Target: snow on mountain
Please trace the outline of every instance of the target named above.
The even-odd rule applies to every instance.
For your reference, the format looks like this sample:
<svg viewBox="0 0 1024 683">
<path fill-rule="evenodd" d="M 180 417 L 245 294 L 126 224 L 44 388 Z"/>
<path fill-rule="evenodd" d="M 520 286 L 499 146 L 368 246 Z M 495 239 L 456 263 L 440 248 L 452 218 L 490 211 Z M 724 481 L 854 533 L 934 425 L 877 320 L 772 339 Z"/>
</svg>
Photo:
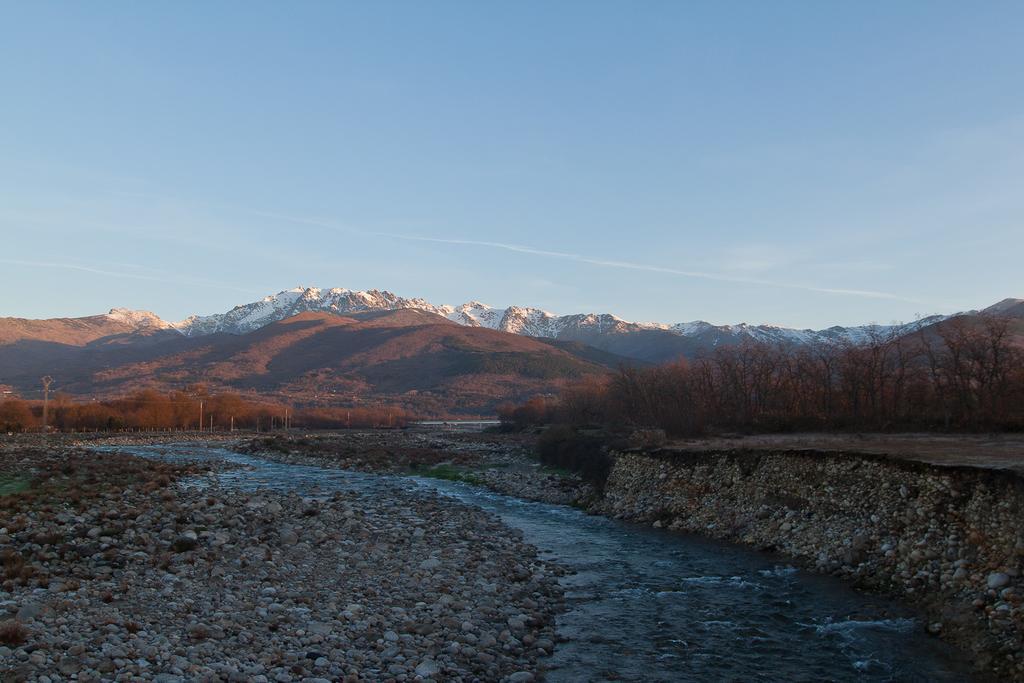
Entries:
<svg viewBox="0 0 1024 683">
<path fill-rule="evenodd" d="M 450 320 L 464 325 L 484 327 L 492 329 L 499 329 L 504 312 L 477 301 L 471 301 L 456 308 L 450 307 L 442 307 L 442 314 Z"/>
<path fill-rule="evenodd" d="M 559 316 L 537 308 L 513 306 L 506 308 L 495 308 L 473 300 L 458 306 L 439 306 L 419 298 L 407 299 L 382 290 L 357 291 L 341 288 L 326 289 L 299 287 L 265 297 L 259 301 L 238 306 L 225 313 L 206 316 L 192 316 L 172 325 L 163 322 L 151 314 L 124 312 L 119 315 L 149 315 L 164 325 L 172 326 L 187 336 L 197 336 L 219 332 L 242 334 L 305 311 L 327 311 L 341 315 L 376 310 L 418 309 L 434 313 L 462 325 L 487 328 L 522 335 L 555 339 L 592 340 L 595 336 L 653 333 L 705 339 L 705 346 L 716 346 L 720 343 L 733 343 L 747 339 L 771 343 L 864 342 L 874 335 L 884 335 L 897 331 L 907 331 L 940 320 L 943 316 L 935 316 L 902 326 L 831 327 L 823 330 L 795 329 L 766 325 L 715 325 L 702 321 L 671 324 L 629 322 L 610 314 L 579 314 Z"/>
<path fill-rule="evenodd" d="M 442 315 L 448 315 L 451 307 L 436 307 L 422 299 L 404 299 L 384 290 L 356 291 L 340 288 L 325 289 L 300 287 L 270 295 L 257 302 L 237 306 L 225 313 L 206 316 L 191 316 L 173 325 L 186 336 L 198 336 L 219 332 L 241 334 L 252 331 L 273 322 L 307 311 L 322 311 L 345 314 L 376 310 L 394 310 L 408 308 L 425 310 Z"/>
<path fill-rule="evenodd" d="M 175 325 L 164 320 L 152 312 L 139 310 L 135 310 L 124 308 L 113 308 L 104 316 L 110 320 L 131 326 L 138 329 L 154 330 L 171 329 L 175 329 Z"/>
<path fill-rule="evenodd" d="M 561 318 L 540 309 L 512 306 L 504 310 L 497 329 L 511 333 L 537 337 L 556 338 L 560 330 Z"/>
</svg>

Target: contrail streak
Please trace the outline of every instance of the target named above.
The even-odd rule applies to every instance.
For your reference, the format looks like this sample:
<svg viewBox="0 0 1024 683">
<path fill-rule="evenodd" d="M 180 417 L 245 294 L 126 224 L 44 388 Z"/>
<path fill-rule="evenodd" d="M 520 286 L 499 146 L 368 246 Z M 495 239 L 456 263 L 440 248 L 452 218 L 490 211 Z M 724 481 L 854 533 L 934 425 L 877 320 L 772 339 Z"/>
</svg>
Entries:
<svg viewBox="0 0 1024 683">
<path fill-rule="evenodd" d="M 701 271 L 676 268 L 651 264 L 600 258 L 575 253 L 541 249 L 525 245 L 491 241 L 433 237 L 367 230 L 328 221 L 249 208 L 224 205 L 220 208 L 240 210 L 253 215 L 352 234 L 392 238 L 406 241 L 483 247 L 570 261 L 602 267 L 669 274 L 696 279 L 754 285 L 846 296 L 903 301 L 918 304 L 927 303 L 885 291 L 826 287 Z M 250 291 L 224 286 L 237 291 Z M 130 277 L 127 273 L 119 276 Z"/>
<path fill-rule="evenodd" d="M 718 273 L 675 268 L 657 265 L 592 257 L 581 254 L 541 249 L 524 245 L 490 241 L 432 237 L 364 230 L 320 220 L 262 211 L 251 211 L 257 215 L 354 234 L 386 237 L 408 241 L 484 247 L 571 261 L 604 267 L 661 273 L 706 280 L 766 286 L 830 294 L 902 301 L 920 304 L 924 302 L 881 291 L 824 287 L 736 276 Z"/>
<path fill-rule="evenodd" d="M 575 253 L 546 250 L 522 245 L 487 241 L 428 237 L 388 233 L 371 233 L 406 240 L 458 245 L 479 246 L 566 260 L 606 267 L 670 274 L 693 278 L 725 282 L 760 285 L 832 294 L 864 297 L 869 298 L 898 300 L 916 303 L 920 302 L 890 293 L 870 290 L 830 288 L 760 279 L 734 276 L 723 274 L 681 269 L 657 265 L 597 258 Z"/>
<path fill-rule="evenodd" d="M 178 284 L 187 284 L 212 287 L 250 294 L 262 294 L 252 290 L 215 282 L 190 278 L 183 278 L 165 277 L 135 273 L 130 273 L 68 263 L 36 261 L 0 258 L 0 263 L 30 267 L 51 268 L 77 271 L 112 277 Z"/>
</svg>

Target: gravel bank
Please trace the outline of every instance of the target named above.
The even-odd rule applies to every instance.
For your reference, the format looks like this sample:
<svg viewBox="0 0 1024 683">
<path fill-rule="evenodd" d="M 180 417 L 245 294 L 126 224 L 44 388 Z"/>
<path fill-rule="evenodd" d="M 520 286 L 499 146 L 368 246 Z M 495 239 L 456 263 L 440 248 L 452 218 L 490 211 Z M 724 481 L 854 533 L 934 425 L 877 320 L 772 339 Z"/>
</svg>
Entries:
<svg viewBox="0 0 1024 683">
<path fill-rule="evenodd" d="M 278 462 L 390 474 L 415 474 L 456 479 L 483 486 L 502 494 L 550 504 L 580 505 L 595 498 L 595 490 L 570 472 L 553 472 L 542 468 L 532 456 L 532 443 L 515 436 L 378 430 L 374 431 L 354 431 L 332 434 L 281 435 L 251 439 L 238 444 L 238 450 Z"/>
<path fill-rule="evenodd" d="M 554 643 L 553 618 L 563 605 L 555 567 L 536 560 L 536 550 L 493 517 L 445 498 L 395 491 L 387 497 L 348 493 L 317 499 L 267 491 L 255 495 L 220 488 L 205 474 L 206 488 L 182 487 L 174 481 L 196 469 L 113 454 L 101 456 L 47 451 L 8 455 L 4 468 L 8 474 L 29 473 L 33 480 L 28 492 L 0 497 L 0 541 L 5 577 L 0 595 L 0 678 L 5 681 L 116 680 L 192 681 L 434 680 L 533 680 Z"/>
</svg>

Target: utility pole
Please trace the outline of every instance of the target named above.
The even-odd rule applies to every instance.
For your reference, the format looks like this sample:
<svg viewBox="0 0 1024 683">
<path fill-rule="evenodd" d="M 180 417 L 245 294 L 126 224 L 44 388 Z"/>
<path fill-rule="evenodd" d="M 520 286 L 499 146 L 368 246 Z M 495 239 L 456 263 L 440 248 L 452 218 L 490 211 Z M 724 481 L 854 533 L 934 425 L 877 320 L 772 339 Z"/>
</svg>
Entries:
<svg viewBox="0 0 1024 683">
<path fill-rule="evenodd" d="M 213 419 L 214 417 L 212 413 L 209 417 L 209 432 L 212 433 L 213 429 Z"/>
<path fill-rule="evenodd" d="M 44 433 L 48 431 L 48 398 L 50 387 L 53 381 L 52 377 L 47 375 L 41 378 L 44 392 L 44 401 L 42 422 L 43 422 L 42 428 Z"/>
<path fill-rule="evenodd" d="M 203 402 L 204 401 L 200 400 L 199 405 L 200 410 L 199 411 L 199 422 L 198 429 L 201 433 L 203 430 Z"/>
<path fill-rule="evenodd" d="M 230 418 L 230 431 L 233 432 L 234 432 L 234 418 L 232 415 Z"/>
</svg>

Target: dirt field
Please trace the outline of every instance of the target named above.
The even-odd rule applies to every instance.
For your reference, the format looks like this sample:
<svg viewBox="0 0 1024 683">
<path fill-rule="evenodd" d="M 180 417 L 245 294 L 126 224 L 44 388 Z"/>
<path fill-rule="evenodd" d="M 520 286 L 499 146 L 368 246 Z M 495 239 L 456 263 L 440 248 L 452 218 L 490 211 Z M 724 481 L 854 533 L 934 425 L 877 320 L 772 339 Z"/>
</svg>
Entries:
<svg viewBox="0 0 1024 683">
<path fill-rule="evenodd" d="M 674 440 L 666 447 L 687 451 L 734 450 L 741 449 L 764 450 L 802 450 L 868 453 L 924 462 L 940 466 L 964 466 L 1013 471 L 1024 476 L 1024 434 L 948 435 L 926 434 L 840 434 L 807 433 L 803 434 L 781 434 L 682 440 Z"/>
</svg>

